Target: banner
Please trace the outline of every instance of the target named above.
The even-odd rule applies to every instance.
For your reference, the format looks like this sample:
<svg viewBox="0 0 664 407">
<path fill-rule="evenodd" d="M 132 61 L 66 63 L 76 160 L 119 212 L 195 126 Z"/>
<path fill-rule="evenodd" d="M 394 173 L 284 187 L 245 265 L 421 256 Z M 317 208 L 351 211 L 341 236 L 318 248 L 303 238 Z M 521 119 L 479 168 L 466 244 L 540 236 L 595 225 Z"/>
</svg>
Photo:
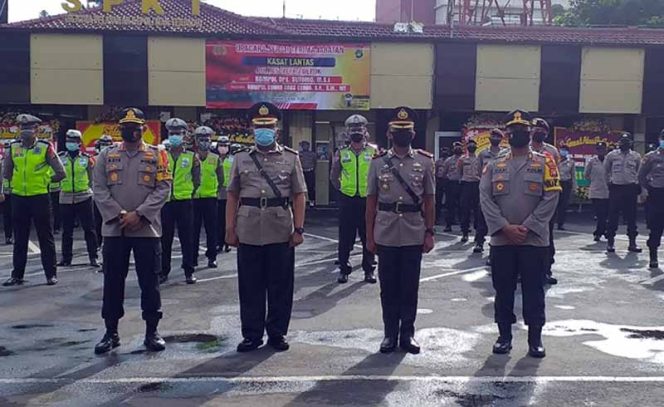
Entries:
<svg viewBox="0 0 664 407">
<path fill-rule="evenodd" d="M 470 140 L 474 140 L 477 144 L 477 149 L 476 154 L 480 154 L 484 150 L 490 148 L 490 133 L 493 128 L 496 128 L 496 126 L 489 127 L 483 127 L 463 128 L 463 136 L 462 140 L 465 146 Z M 509 148 L 509 142 L 507 138 L 503 138 L 500 146 L 503 148 Z"/>
<path fill-rule="evenodd" d="M 317 110 L 368 110 L 370 106 L 370 45 L 345 43 L 333 44 L 310 44 L 277 42 L 208 40 L 206 46 L 206 75 L 207 107 L 211 109 L 245 109 L 260 101 L 270 101 L 282 109 Z"/>
<path fill-rule="evenodd" d="M 119 125 L 112 122 L 98 123 L 87 121 L 80 121 L 76 123 L 76 127 L 82 134 L 82 144 L 87 151 L 92 151 L 97 140 L 103 135 L 108 135 L 112 136 L 114 141 L 118 142 L 122 141 Z M 161 141 L 161 122 L 156 120 L 148 120 L 146 123 L 147 129 L 143 135 L 143 139 L 147 144 L 158 145 Z"/>
</svg>

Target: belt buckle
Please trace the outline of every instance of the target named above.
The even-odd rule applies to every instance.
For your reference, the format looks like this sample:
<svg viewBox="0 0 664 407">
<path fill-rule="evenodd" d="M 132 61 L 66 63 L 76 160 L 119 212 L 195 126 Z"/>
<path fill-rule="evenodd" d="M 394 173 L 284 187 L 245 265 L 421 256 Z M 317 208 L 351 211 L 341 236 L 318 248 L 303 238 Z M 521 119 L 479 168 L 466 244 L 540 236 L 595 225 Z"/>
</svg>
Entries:
<svg viewBox="0 0 664 407">
<path fill-rule="evenodd" d="M 259 203 L 260 209 L 264 209 L 268 207 L 268 198 L 266 197 L 262 197 L 259 199 Z"/>
<path fill-rule="evenodd" d="M 402 214 L 401 208 L 402 202 L 396 202 L 395 204 L 394 213 L 398 214 Z"/>
</svg>

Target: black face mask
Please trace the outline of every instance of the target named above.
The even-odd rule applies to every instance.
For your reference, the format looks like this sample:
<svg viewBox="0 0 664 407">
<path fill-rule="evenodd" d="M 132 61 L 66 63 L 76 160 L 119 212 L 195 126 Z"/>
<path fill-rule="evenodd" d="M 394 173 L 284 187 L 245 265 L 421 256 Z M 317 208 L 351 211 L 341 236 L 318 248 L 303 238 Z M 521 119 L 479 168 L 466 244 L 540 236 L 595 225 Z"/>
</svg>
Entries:
<svg viewBox="0 0 664 407">
<path fill-rule="evenodd" d="M 625 152 L 631 149 L 631 143 L 623 142 L 621 143 L 620 143 L 619 147 L 621 151 Z"/>
<path fill-rule="evenodd" d="M 546 138 L 546 134 L 542 132 L 535 132 L 533 135 L 533 141 L 540 143 L 544 142 L 544 141 Z"/>
<path fill-rule="evenodd" d="M 354 133 L 350 135 L 350 137 L 351 141 L 356 142 L 362 142 L 364 139 L 364 134 L 360 133 Z"/>
<path fill-rule="evenodd" d="M 490 140 L 491 145 L 495 147 L 500 145 L 501 139 L 493 138 L 490 139 Z"/>
<path fill-rule="evenodd" d="M 121 129 L 121 135 L 124 141 L 129 142 L 137 142 L 140 138 L 140 136 L 139 127 L 135 126 L 123 126 Z"/>
<path fill-rule="evenodd" d="M 394 145 L 398 147 L 408 147 L 412 141 L 412 137 L 411 133 L 404 132 L 402 133 L 393 133 L 392 138 Z"/>
<path fill-rule="evenodd" d="M 477 149 L 477 147 L 473 145 L 474 146 L 468 146 L 468 150 L 470 153 L 474 153 Z"/>
<path fill-rule="evenodd" d="M 459 155 L 463 152 L 461 148 L 454 148 L 453 152 L 455 155 Z"/>
<path fill-rule="evenodd" d="M 509 143 L 512 147 L 519 148 L 525 147 L 529 144 L 530 140 L 530 133 L 526 130 L 520 130 L 518 131 L 513 131 L 510 136 Z"/>
</svg>

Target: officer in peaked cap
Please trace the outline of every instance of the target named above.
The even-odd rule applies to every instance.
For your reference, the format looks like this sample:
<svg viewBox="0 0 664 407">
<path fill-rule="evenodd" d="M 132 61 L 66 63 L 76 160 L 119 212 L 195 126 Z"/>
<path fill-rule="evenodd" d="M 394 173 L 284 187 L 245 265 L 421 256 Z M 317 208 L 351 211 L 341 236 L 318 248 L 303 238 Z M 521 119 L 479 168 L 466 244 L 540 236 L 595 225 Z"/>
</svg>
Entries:
<svg viewBox="0 0 664 407">
<path fill-rule="evenodd" d="M 479 198 L 479 184 L 481 172 L 480 159 L 476 154 L 477 144 L 475 140 L 468 140 L 466 148 L 467 152 L 457 161 L 458 170 L 461 176 L 461 183 L 460 206 L 462 235 L 461 242 L 464 243 L 468 242 L 471 222 L 471 213 L 472 211 L 473 224 L 476 231 L 479 230 L 477 226 L 480 219 Z M 476 236 L 475 243 L 479 242 L 478 241 Z"/>
<path fill-rule="evenodd" d="M 480 200 L 491 238 L 491 254 L 492 280 L 496 295 L 494 306 L 495 310 L 495 321 L 498 325 L 500 335 L 493 348 L 493 353 L 504 354 L 512 350 L 512 338 L 511 325 L 517 321 L 514 312 L 514 299 L 518 276 L 521 276 L 524 321 L 528 328 L 529 356 L 543 358 L 545 353 L 541 338 L 542 327 L 545 323 L 544 288 L 546 268 L 548 263 L 549 223 L 554 214 L 561 188 L 556 164 L 550 156 L 537 153 L 529 149 L 531 124 L 527 111 L 516 110 L 510 113 L 506 121 L 506 129 L 511 147 L 511 152 L 502 155 L 485 166 L 480 185 Z"/>
<path fill-rule="evenodd" d="M 303 242 L 306 195 L 307 190 L 301 165 L 297 152 L 278 143 L 278 123 L 281 116 L 278 107 L 266 102 L 259 102 L 249 110 L 249 119 L 252 124 L 256 146 L 249 151 L 241 151 L 236 154 L 232 167 L 227 192 L 226 243 L 238 249 L 238 272 L 242 334 L 244 339 L 237 347 L 238 352 L 250 352 L 262 345 L 264 335 L 267 330 L 269 345 L 278 351 L 289 350 L 289 345 L 285 338 L 288 330 L 292 309 L 294 274 L 294 248 Z M 268 305 L 266 319 L 266 296 Z"/>
<path fill-rule="evenodd" d="M 95 353 L 103 354 L 120 345 L 118 323 L 124 314 L 124 303 L 125 282 L 129 269 L 130 256 L 133 251 L 141 295 L 142 316 L 146 324 L 144 345 L 151 351 L 165 350 L 165 341 L 158 335 L 157 327 L 162 315 L 158 276 L 160 269 L 160 238 L 162 229 L 160 213 L 171 192 L 171 179 L 166 154 L 157 147 L 144 143 L 142 139 L 145 121 L 143 112 L 138 109 L 125 109 L 119 122 L 123 141 L 102 150 L 97 159 L 93 179 L 93 191 L 95 200 L 103 219 L 102 233 L 104 237 L 103 254 L 104 279 L 102 317 L 105 321 L 106 333 L 102 339 L 95 347 Z"/>
<path fill-rule="evenodd" d="M 16 119 L 20 129 L 20 138 L 12 143 L 9 149 L 9 153 L 3 163 L 4 179 L 8 180 L 12 190 L 12 216 L 15 239 L 13 251 L 13 270 L 9 279 L 2 284 L 6 286 L 22 285 L 27 259 L 27 254 L 31 223 L 33 222 L 38 236 L 42 262 L 48 285 L 57 285 L 56 266 L 56 252 L 51 221 L 51 209 L 48 184 L 61 181 L 65 176 L 65 171 L 51 143 L 37 138 L 37 131 L 41 120 L 33 115 L 19 114 Z"/>
<path fill-rule="evenodd" d="M 234 158 L 234 152 L 231 151 L 230 144 L 230 138 L 225 135 L 221 135 L 218 140 L 216 150 L 222 162 L 223 176 L 223 183 L 219 189 L 218 202 L 218 244 L 217 251 L 218 253 L 229 252 L 230 248 L 225 242 L 226 220 L 226 216 L 227 190 L 230 179 L 231 170 Z"/>
<path fill-rule="evenodd" d="M 416 113 L 406 106 L 395 109 L 389 124 L 388 136 L 392 145 L 391 149 L 375 156 L 371 164 L 368 177 L 367 220 L 367 246 L 370 251 L 379 254 L 378 266 L 385 337 L 380 346 L 380 352 L 387 353 L 394 351 L 397 345 L 409 353 L 416 354 L 420 352 L 420 347 L 414 337 L 422 254 L 429 253 L 434 248 L 435 196 L 435 183 L 433 155 L 425 151 L 412 149 L 411 144 L 415 136 Z"/>
</svg>

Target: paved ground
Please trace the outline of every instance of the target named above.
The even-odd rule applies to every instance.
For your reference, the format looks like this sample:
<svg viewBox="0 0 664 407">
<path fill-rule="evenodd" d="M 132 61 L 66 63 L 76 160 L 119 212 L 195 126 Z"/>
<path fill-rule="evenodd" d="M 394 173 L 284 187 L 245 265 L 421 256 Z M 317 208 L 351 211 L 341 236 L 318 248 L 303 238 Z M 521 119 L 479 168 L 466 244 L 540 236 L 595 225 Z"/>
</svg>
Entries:
<svg viewBox="0 0 664 407">
<path fill-rule="evenodd" d="M 314 406 L 337 405 L 362 406 L 388 405 L 411 406 L 448 405 L 473 406 L 578 406 L 661 405 L 664 397 L 664 327 L 662 316 L 664 272 L 647 270 L 647 255 L 626 255 L 626 239 L 618 240 L 618 254 L 609 256 L 590 238 L 590 215 L 573 215 L 568 232 L 558 232 L 558 255 L 554 270 L 562 283 L 547 290 L 548 320 L 544 338 L 549 356 L 542 361 L 526 357 L 526 332 L 523 326 L 516 327 L 515 348 L 510 356 L 492 356 L 490 350 L 496 334 L 493 322 L 493 290 L 482 257 L 471 254 L 471 246 L 458 244 L 458 235 L 440 234 L 435 252 L 424 258 L 416 336 L 424 351 L 416 356 L 399 353 L 384 355 L 377 353 L 382 334 L 378 286 L 361 283 L 361 271 L 353 274 L 348 285 L 335 283 L 335 220 L 318 215 L 308 223 L 306 243 L 297 254 L 295 302 L 290 335 L 291 351 L 277 354 L 265 348 L 244 356 L 233 351 L 240 338 L 234 253 L 221 255 L 219 270 L 199 270 L 200 284 L 188 287 L 176 272 L 162 291 L 165 316 L 160 330 L 169 343 L 167 351 L 159 354 L 144 353 L 142 346 L 143 327 L 138 306 L 140 296 L 134 275 L 127 284 L 127 315 L 121 322 L 122 346 L 108 356 L 96 357 L 91 349 L 104 332 L 100 321 L 101 275 L 84 266 L 59 270 L 60 285 L 45 287 L 37 253 L 30 254 L 29 283 L 25 287 L 0 289 L 0 405 L 94 405 L 169 406 L 173 405 Z M 10 247 L 0 245 L 0 268 L 3 279 L 10 271 Z M 86 256 L 78 237 L 75 262 L 85 264 Z"/>
</svg>

